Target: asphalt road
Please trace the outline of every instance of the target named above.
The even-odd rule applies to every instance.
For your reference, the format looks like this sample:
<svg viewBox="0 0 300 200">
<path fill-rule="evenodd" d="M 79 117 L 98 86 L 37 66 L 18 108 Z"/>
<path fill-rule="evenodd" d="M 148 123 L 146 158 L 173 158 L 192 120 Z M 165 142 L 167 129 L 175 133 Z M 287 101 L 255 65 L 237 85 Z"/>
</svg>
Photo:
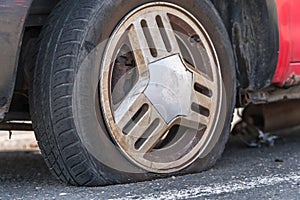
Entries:
<svg viewBox="0 0 300 200">
<path fill-rule="evenodd" d="M 240 200 L 245 199 L 281 199 L 295 200 L 300 199 L 300 129 L 286 131 L 288 133 L 282 133 L 283 140 L 277 143 L 275 147 L 251 148 L 247 148 L 241 141 L 234 137 L 230 138 L 227 148 L 222 158 L 213 169 L 199 174 L 188 175 L 180 177 L 173 177 L 166 179 L 132 184 L 93 188 L 85 188 L 71 187 L 61 183 L 54 179 L 49 172 L 38 150 L 25 147 L 26 150 L 14 151 L 0 150 L 0 199 L 236 199 Z"/>
</svg>

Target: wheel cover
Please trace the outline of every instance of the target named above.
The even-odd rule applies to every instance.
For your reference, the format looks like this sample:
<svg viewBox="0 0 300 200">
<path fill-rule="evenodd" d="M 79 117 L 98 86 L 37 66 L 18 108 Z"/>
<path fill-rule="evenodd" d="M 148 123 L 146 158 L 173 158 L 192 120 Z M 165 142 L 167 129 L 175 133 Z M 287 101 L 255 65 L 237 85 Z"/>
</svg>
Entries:
<svg viewBox="0 0 300 200">
<path fill-rule="evenodd" d="M 220 112 L 223 95 L 222 81 L 218 58 L 213 43 L 201 23 L 187 11 L 173 4 L 167 3 L 151 3 L 139 7 L 124 17 L 111 36 L 108 42 L 102 59 L 99 89 L 101 106 L 105 120 L 112 138 L 126 157 L 141 168 L 151 172 L 160 173 L 168 173 L 178 171 L 188 166 L 200 156 L 211 142 L 220 116 L 226 114 Z"/>
</svg>

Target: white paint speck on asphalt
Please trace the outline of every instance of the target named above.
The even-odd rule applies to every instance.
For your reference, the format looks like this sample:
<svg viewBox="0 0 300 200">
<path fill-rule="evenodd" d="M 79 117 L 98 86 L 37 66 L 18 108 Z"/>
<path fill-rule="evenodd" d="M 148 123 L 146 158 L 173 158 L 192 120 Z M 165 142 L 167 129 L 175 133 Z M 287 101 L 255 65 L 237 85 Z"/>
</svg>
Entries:
<svg viewBox="0 0 300 200">
<path fill-rule="evenodd" d="M 174 190 L 174 189 L 161 192 L 156 192 L 147 194 L 130 196 L 126 196 L 121 198 L 113 199 L 111 200 L 132 200 L 130 199 L 139 200 L 145 199 L 150 200 L 162 200 L 185 199 L 198 198 L 200 197 L 216 195 L 241 191 L 255 188 L 259 188 L 268 186 L 272 186 L 284 183 L 298 184 L 300 181 L 300 173 L 290 173 L 292 174 L 268 176 L 247 178 L 241 182 L 240 180 L 214 184 L 208 185 L 201 185 L 189 188 L 190 189 Z"/>
</svg>

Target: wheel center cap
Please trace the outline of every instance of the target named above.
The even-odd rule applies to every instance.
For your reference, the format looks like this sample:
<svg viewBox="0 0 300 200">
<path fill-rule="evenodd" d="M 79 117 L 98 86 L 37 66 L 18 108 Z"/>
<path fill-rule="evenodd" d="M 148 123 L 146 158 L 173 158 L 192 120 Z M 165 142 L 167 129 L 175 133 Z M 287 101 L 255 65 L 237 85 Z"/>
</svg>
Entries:
<svg viewBox="0 0 300 200">
<path fill-rule="evenodd" d="M 172 120 L 178 116 L 186 116 L 189 114 L 191 105 L 192 83 L 193 75 L 185 66 L 178 55 L 173 55 L 148 65 L 149 72 L 150 76 L 150 80 L 148 85 L 144 93 L 160 114 L 166 123 L 170 123 Z"/>
</svg>

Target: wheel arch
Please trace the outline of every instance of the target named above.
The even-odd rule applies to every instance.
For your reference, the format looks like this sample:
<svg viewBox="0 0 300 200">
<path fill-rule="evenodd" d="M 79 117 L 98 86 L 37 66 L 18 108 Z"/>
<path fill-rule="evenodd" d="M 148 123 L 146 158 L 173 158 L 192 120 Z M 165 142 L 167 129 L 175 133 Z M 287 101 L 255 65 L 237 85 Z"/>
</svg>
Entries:
<svg viewBox="0 0 300 200">
<path fill-rule="evenodd" d="M 236 67 L 238 83 L 238 92 L 240 96 L 247 92 L 264 88 L 271 84 L 277 66 L 279 46 L 279 29 L 277 8 L 275 0 L 231 0 L 225 1 L 215 0 L 211 0 L 218 11 L 225 25 L 232 43 L 236 61 Z"/>
<path fill-rule="evenodd" d="M 27 42 L 33 37 L 37 37 L 41 28 L 46 21 L 49 14 L 59 0 L 26 0 L 22 1 L 6 0 L 0 4 L 0 24 L 1 28 L 0 35 L 0 43 L 2 44 L 0 47 L 0 65 L 1 69 L 0 80 L 0 120 L 7 120 L 7 113 L 11 112 L 12 107 L 15 107 L 15 103 L 18 104 L 19 99 L 13 98 L 15 90 L 18 90 L 26 87 L 25 69 L 24 62 L 32 64 L 32 53 L 28 57 L 28 52 L 34 50 L 28 47 Z M 28 112 L 28 108 L 23 108 L 22 112 Z M 23 53 L 26 57 L 23 57 Z"/>
<path fill-rule="evenodd" d="M 275 0 L 255 0 L 251 1 L 243 0 L 231 0 L 225 1 L 211 0 L 221 16 L 229 34 L 235 54 L 239 97 L 247 92 L 260 89 L 270 85 L 276 70 L 279 46 L 279 29 L 276 2 Z M 17 78 L 17 71 L 23 66 L 19 64 L 19 58 L 21 54 L 22 45 L 25 41 L 26 31 L 27 27 L 41 27 L 45 22 L 50 12 L 59 0 L 26 0 L 21 2 L 22 6 L 18 6 L 16 1 L 6 0 L 3 4 L 7 12 L 0 12 L 0 19 L 14 19 L 16 20 L 10 20 L 8 26 L 10 28 L 0 32 L 0 40 L 2 44 L 10 44 L 9 48 L 4 45 L 0 47 L 1 52 L 8 52 L 0 55 L 2 71 L 0 81 L 0 120 L 9 110 Z M 0 20 L 0 24 L 4 23 Z"/>
<path fill-rule="evenodd" d="M 0 4 L 0 24 L 1 28 L 0 35 L 0 44 L 1 42 L 0 51 L 1 70 L 0 77 L 0 120 L 4 118 L 5 113 L 8 112 L 12 98 L 13 92 L 15 85 L 18 63 L 22 41 L 24 30 L 24 26 L 25 20 L 27 16 L 31 6 L 32 0 L 16 1 L 10 0 L 6 0 Z"/>
</svg>

